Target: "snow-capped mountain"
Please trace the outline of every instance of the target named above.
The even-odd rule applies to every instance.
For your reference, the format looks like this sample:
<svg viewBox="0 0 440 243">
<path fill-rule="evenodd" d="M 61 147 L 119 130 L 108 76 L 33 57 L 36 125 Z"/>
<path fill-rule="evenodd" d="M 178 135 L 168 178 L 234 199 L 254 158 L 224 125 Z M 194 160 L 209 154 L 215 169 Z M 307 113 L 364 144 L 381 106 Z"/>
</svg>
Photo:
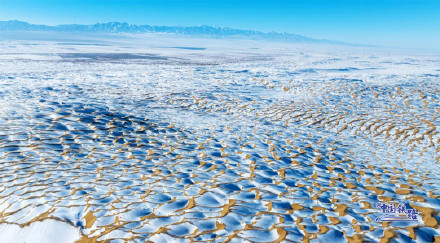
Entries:
<svg viewBox="0 0 440 243">
<path fill-rule="evenodd" d="M 21 21 L 14 20 L 12 21 L 0 21 L 0 31 L 50 31 L 73 32 L 111 33 L 168 33 L 219 38 L 243 38 L 267 40 L 273 40 L 293 42 L 308 42 L 331 43 L 339 43 L 341 42 L 320 39 L 316 39 L 296 34 L 275 32 L 265 32 L 249 30 L 243 30 L 224 27 L 216 27 L 204 25 L 200 26 L 185 27 L 177 26 L 162 26 L 140 25 L 129 24 L 124 22 L 119 22 L 99 23 L 92 25 L 88 25 L 68 24 L 52 26 L 44 25 L 36 25 Z"/>
</svg>

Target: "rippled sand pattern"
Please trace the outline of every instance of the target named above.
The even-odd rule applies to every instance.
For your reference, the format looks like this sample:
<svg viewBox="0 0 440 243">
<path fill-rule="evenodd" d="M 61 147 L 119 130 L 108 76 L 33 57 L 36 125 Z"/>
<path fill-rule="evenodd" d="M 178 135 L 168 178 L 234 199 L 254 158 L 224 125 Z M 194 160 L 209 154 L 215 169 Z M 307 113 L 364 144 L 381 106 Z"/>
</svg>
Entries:
<svg viewBox="0 0 440 243">
<path fill-rule="evenodd" d="M 262 242 L 301 241 L 332 242 L 389 242 L 440 242 L 440 190 L 439 171 L 440 119 L 439 74 L 434 75 L 435 60 L 384 56 L 374 57 L 353 53 L 343 55 L 336 52 L 306 53 L 277 54 L 277 58 L 261 58 L 253 63 L 243 59 L 208 64 L 169 62 L 157 63 L 151 60 L 117 62 L 92 60 L 88 62 L 14 60 L 0 61 L 0 222 L 26 226 L 33 222 L 53 219 L 69 223 L 81 229 L 82 237 L 79 242 L 169 241 Z M 381 215 L 375 203 L 405 200 L 420 212 L 418 222 L 375 223 L 375 218 Z M 407 67 L 413 64 L 419 67 L 408 71 Z"/>
</svg>

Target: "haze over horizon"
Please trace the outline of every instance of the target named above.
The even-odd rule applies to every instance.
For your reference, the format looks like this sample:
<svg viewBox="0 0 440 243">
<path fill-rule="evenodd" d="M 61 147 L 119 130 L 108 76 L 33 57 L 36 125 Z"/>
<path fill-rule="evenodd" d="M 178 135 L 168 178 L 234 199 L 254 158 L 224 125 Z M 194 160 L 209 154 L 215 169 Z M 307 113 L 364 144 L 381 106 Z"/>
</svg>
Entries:
<svg viewBox="0 0 440 243">
<path fill-rule="evenodd" d="M 91 24 L 109 22 L 126 22 L 132 24 L 141 24 L 169 26 L 193 26 L 206 25 L 267 32 L 284 32 L 297 34 L 319 39 L 326 39 L 361 44 L 403 47 L 440 49 L 438 42 L 440 38 L 440 16 L 436 13 L 440 12 L 440 2 L 429 0 L 416 1 L 412 0 L 397 1 L 393 0 L 378 1 L 372 0 L 365 1 L 351 0 L 326 1 L 322 0 L 304 1 L 281 1 L 249 0 L 231 1 L 227 0 L 197 1 L 167 0 L 163 1 L 143 0 L 106 1 L 102 0 L 78 0 L 74 2 L 65 0 L 46 0 L 37 2 L 29 0 L 18 0 L 0 3 L 0 20 L 18 20 L 36 24 L 54 25 L 63 24 Z"/>
</svg>

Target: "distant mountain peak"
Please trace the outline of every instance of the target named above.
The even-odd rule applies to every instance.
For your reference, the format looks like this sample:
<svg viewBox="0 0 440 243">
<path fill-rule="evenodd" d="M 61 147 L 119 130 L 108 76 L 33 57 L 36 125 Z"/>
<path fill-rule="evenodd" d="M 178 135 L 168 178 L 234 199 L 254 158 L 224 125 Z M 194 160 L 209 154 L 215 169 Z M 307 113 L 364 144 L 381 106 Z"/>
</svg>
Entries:
<svg viewBox="0 0 440 243">
<path fill-rule="evenodd" d="M 50 31 L 73 32 L 106 33 L 133 33 L 137 34 L 142 33 L 168 33 L 215 38 L 241 38 L 250 39 L 271 40 L 293 42 L 304 42 L 327 43 L 339 44 L 343 42 L 339 42 L 327 40 L 316 39 L 296 34 L 275 32 L 265 32 L 249 30 L 243 30 L 226 27 L 217 27 L 205 25 L 185 27 L 179 26 L 161 26 L 139 25 L 131 24 L 124 22 L 119 22 L 97 23 L 92 25 L 70 24 L 65 24 L 53 26 L 31 24 L 23 21 L 13 20 L 7 21 L 0 21 L 0 31 Z"/>
</svg>

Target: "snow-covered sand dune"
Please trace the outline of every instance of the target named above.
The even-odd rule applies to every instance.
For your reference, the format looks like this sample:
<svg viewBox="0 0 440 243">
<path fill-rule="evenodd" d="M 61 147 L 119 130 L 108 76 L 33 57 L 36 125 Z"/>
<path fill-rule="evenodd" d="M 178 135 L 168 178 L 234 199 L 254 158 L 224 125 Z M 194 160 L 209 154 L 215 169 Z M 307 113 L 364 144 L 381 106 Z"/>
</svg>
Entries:
<svg viewBox="0 0 440 243">
<path fill-rule="evenodd" d="M 367 241 L 424 242 L 440 241 L 440 199 L 439 163 L 440 146 L 440 55 L 409 53 L 393 50 L 339 46 L 276 43 L 257 41 L 188 39 L 165 36 L 144 35 L 96 39 L 58 37 L 51 40 L 2 40 L 0 45 L 0 231 L 3 242 L 64 242 L 124 241 L 145 242 L 189 241 L 242 242 L 304 241 L 327 242 Z M 419 213 L 415 221 L 375 222 L 382 215 L 377 202 L 405 202 Z"/>
<path fill-rule="evenodd" d="M 67 243 L 74 242 L 80 239 L 80 233 L 78 228 L 68 224 L 64 222 L 57 221 L 52 219 L 48 219 L 41 222 L 33 222 L 27 226 L 21 227 L 19 225 L 11 224 L 4 223 L 0 224 L 0 231 L 2 234 L 0 241 L 2 243 L 22 242 L 29 243 L 42 243 L 40 242 L 49 243 Z"/>
</svg>

